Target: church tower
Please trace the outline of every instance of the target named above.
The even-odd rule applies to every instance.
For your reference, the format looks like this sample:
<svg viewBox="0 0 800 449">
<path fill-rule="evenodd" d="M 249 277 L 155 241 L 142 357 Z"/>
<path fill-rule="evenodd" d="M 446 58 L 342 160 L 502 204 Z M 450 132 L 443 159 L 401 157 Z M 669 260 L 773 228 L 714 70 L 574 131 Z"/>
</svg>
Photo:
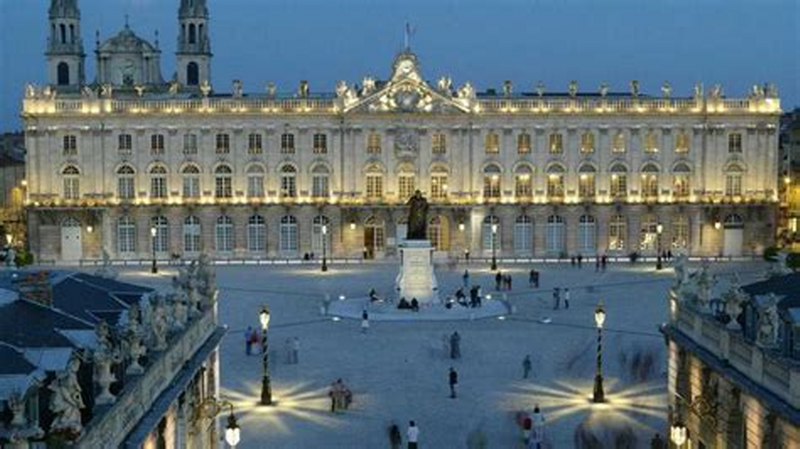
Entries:
<svg viewBox="0 0 800 449">
<path fill-rule="evenodd" d="M 209 18 L 207 0 L 181 0 L 179 11 L 179 32 L 176 56 L 177 62 L 177 79 L 182 86 L 197 87 L 205 81 L 210 81 L 211 58 L 212 58 L 208 26 Z"/>
<path fill-rule="evenodd" d="M 85 81 L 84 61 L 85 57 L 80 27 L 80 11 L 78 7 L 78 0 L 51 0 L 51 5 L 49 9 L 49 15 L 50 31 L 46 53 L 50 84 L 62 88 L 79 88 Z"/>
</svg>

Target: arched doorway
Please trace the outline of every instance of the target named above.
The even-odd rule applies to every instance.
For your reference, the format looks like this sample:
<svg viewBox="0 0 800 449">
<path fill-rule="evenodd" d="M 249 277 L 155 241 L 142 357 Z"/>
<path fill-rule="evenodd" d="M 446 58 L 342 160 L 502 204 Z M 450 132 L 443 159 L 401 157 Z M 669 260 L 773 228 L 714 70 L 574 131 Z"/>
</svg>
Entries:
<svg viewBox="0 0 800 449">
<path fill-rule="evenodd" d="M 383 221 L 376 219 L 373 215 L 365 221 L 364 232 L 364 257 L 367 259 L 383 258 L 385 249 L 385 240 L 384 225 Z"/>
<path fill-rule="evenodd" d="M 61 227 L 61 259 L 64 261 L 77 261 L 82 258 L 81 225 L 79 221 L 71 217 L 63 220 Z"/>
<path fill-rule="evenodd" d="M 730 214 L 725 219 L 723 225 L 723 245 L 722 252 L 723 256 L 727 256 L 738 257 L 742 255 L 743 251 L 743 240 L 744 222 L 741 216 L 737 214 Z"/>
</svg>

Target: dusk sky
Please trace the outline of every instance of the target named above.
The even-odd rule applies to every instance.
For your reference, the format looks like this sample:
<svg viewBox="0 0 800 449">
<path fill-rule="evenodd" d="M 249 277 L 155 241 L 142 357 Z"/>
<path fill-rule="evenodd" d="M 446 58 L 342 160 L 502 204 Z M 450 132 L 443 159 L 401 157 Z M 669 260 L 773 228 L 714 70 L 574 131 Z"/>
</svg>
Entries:
<svg viewBox="0 0 800 449">
<path fill-rule="evenodd" d="M 340 78 L 357 83 L 368 73 L 385 80 L 395 53 L 402 48 L 404 24 L 408 20 L 417 28 L 411 45 L 420 58 L 424 75 L 431 81 L 448 73 L 457 85 L 469 80 L 480 90 L 501 86 L 504 79 L 513 80 L 517 90 L 530 90 L 541 79 L 550 91 L 565 91 L 570 80 L 577 80 L 581 91 L 595 92 L 604 80 L 615 90 L 627 91 L 630 79 L 639 79 L 645 93 L 660 95 L 660 84 L 669 79 L 677 96 L 689 96 L 694 82 L 703 81 L 707 87 L 721 82 L 727 97 L 744 97 L 753 83 L 773 82 L 778 86 L 784 111 L 800 105 L 800 0 L 281 0 L 209 0 L 213 58 L 212 81 L 216 91 L 230 91 L 232 79 L 242 79 L 246 91 L 262 93 L 270 80 L 276 82 L 280 91 L 294 91 L 300 79 L 309 79 L 312 91 L 332 91 Z M 0 0 L 0 132 L 20 128 L 19 109 L 25 83 L 46 83 L 45 48 L 49 0 Z M 87 81 L 95 77 L 95 30 L 100 30 L 102 42 L 122 29 L 126 13 L 133 31 L 152 42 L 155 30 L 160 30 L 163 78 L 173 77 L 178 0 L 81 0 L 83 40 L 87 54 Z"/>
</svg>

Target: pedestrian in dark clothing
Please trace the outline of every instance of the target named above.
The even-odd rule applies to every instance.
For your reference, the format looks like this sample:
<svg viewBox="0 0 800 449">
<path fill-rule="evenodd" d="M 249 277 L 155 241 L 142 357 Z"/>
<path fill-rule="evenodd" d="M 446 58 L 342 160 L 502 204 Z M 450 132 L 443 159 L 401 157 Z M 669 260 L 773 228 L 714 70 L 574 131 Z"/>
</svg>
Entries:
<svg viewBox="0 0 800 449">
<path fill-rule="evenodd" d="M 414 297 L 411 301 L 411 310 L 414 312 L 419 312 L 419 304 L 418 300 Z"/>
<path fill-rule="evenodd" d="M 670 249 L 669 251 L 668 249 L 667 254 L 667 258 L 670 262 L 672 260 L 673 256 Z"/>
<path fill-rule="evenodd" d="M 501 284 L 503 279 L 502 273 L 499 271 L 498 271 L 495 277 L 496 289 L 498 292 L 501 288 Z"/>
<path fill-rule="evenodd" d="M 554 310 L 558 310 L 560 307 L 560 290 L 557 286 L 553 291 L 554 305 Z"/>
<path fill-rule="evenodd" d="M 526 355 L 522 363 L 523 371 L 523 379 L 528 379 L 532 369 L 532 363 L 530 355 Z"/>
<path fill-rule="evenodd" d="M 581 269 L 582 267 L 582 262 L 583 258 L 582 254 L 578 254 L 577 258 L 578 268 Z"/>
<path fill-rule="evenodd" d="M 569 309 L 570 293 L 569 288 L 565 288 L 564 295 L 564 301 L 565 309 Z"/>
<path fill-rule="evenodd" d="M 602 257 L 601 264 L 602 271 L 605 272 L 607 267 L 608 258 L 607 255 L 604 254 Z"/>
<path fill-rule="evenodd" d="M 512 277 L 509 273 L 509 275 L 507 275 L 507 288 L 510 292 L 512 289 Z"/>
<path fill-rule="evenodd" d="M 463 276 L 462 275 L 463 281 L 463 288 L 469 288 L 470 279 L 470 275 L 468 271 L 469 270 L 465 270 Z"/>
<path fill-rule="evenodd" d="M 458 374 L 454 368 L 450 366 L 449 375 L 450 398 L 456 398 L 456 386 L 458 383 Z"/>
<path fill-rule="evenodd" d="M 534 284 L 535 288 L 539 289 L 539 284 L 540 274 L 538 271 L 534 271 Z"/>
<path fill-rule="evenodd" d="M 451 336 L 450 341 L 450 345 L 451 359 L 460 359 L 461 355 L 460 350 L 460 341 L 461 337 L 456 330 Z"/>
<path fill-rule="evenodd" d="M 246 351 L 246 355 L 251 355 L 252 343 L 252 338 L 253 330 L 251 326 L 248 326 L 244 336 L 245 338 Z"/>
<path fill-rule="evenodd" d="M 651 441 L 651 449 L 666 449 L 666 445 L 664 441 L 661 437 L 660 434 L 656 433 L 654 437 Z"/>
<path fill-rule="evenodd" d="M 389 437 L 391 449 L 401 449 L 402 443 L 402 438 L 399 427 L 393 423 L 389 429 Z"/>
<path fill-rule="evenodd" d="M 574 256 L 573 255 L 570 259 L 571 266 L 574 268 L 576 265 L 576 257 Z"/>
<path fill-rule="evenodd" d="M 533 287 L 535 283 L 534 280 L 534 278 L 536 271 L 535 269 L 531 269 L 529 273 L 529 287 Z"/>
<path fill-rule="evenodd" d="M 600 268 L 600 259 L 601 259 L 599 255 L 596 258 L 595 268 L 595 272 L 599 272 Z"/>
</svg>

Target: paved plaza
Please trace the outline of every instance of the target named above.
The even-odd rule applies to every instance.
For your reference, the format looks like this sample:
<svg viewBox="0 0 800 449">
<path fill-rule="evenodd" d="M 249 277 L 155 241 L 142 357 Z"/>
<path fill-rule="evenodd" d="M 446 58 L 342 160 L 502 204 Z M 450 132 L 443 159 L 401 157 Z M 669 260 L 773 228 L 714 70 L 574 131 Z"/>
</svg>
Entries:
<svg viewBox="0 0 800 449">
<path fill-rule="evenodd" d="M 528 288 L 528 264 L 499 267 L 513 276 L 513 289 L 506 294 L 515 314 L 482 319 L 447 321 L 373 321 L 367 333 L 362 333 L 360 320 L 322 317 L 320 308 L 326 293 L 336 301 L 343 294 L 347 301 L 362 301 L 372 287 L 382 296 L 389 295 L 398 269 L 393 263 L 334 266 L 325 274 L 313 265 L 271 266 L 221 266 L 216 269 L 220 291 L 220 321 L 230 327 L 222 346 L 222 395 L 234 403 L 242 428 L 241 449 L 273 447 L 285 449 L 330 448 L 389 448 L 388 428 L 393 421 L 404 431 L 409 420 L 416 420 L 421 430 L 421 448 L 465 448 L 469 433 L 484 432 L 490 447 L 521 448 L 516 412 L 531 411 L 537 402 L 545 413 L 548 447 L 571 448 L 575 428 L 587 419 L 601 417 L 633 426 L 642 443 L 666 428 L 666 347 L 658 326 L 667 319 L 666 291 L 674 276 L 670 266 L 656 273 L 652 264 L 610 264 L 606 272 L 597 273 L 591 264 L 579 269 L 566 264 L 536 264 L 541 274 L 540 289 Z M 262 372 L 260 355 L 245 355 L 244 330 L 249 326 L 258 327 L 258 311 L 266 303 L 272 312 L 270 331 L 272 384 L 277 406 L 258 406 Z M 604 335 L 604 370 L 608 404 L 594 405 L 590 402 L 595 365 L 596 337 L 594 310 L 601 299 L 607 311 Z M 483 265 L 437 267 L 441 291 L 448 294 L 461 285 L 464 268 L 469 268 L 472 283 L 481 283 L 484 292 L 503 297 L 494 291 L 494 275 Z M 764 265 L 752 262 L 712 264 L 724 287 L 736 271 L 745 283 L 763 274 Z M 327 388 L 340 377 L 354 393 L 351 409 L 332 415 Z M 156 277 L 144 271 L 124 270 L 122 278 L 136 283 L 168 285 L 174 270 L 164 267 Z M 443 336 L 456 331 L 461 335 L 461 360 L 451 360 L 443 347 Z M 570 307 L 553 310 L 552 289 L 557 286 L 571 289 Z M 299 364 L 288 364 L 285 350 L 287 338 L 300 338 Z M 449 399 L 448 370 L 452 366 L 459 372 L 458 399 Z M 532 378 L 522 380 L 522 359 L 530 353 L 533 363 Z"/>
</svg>

